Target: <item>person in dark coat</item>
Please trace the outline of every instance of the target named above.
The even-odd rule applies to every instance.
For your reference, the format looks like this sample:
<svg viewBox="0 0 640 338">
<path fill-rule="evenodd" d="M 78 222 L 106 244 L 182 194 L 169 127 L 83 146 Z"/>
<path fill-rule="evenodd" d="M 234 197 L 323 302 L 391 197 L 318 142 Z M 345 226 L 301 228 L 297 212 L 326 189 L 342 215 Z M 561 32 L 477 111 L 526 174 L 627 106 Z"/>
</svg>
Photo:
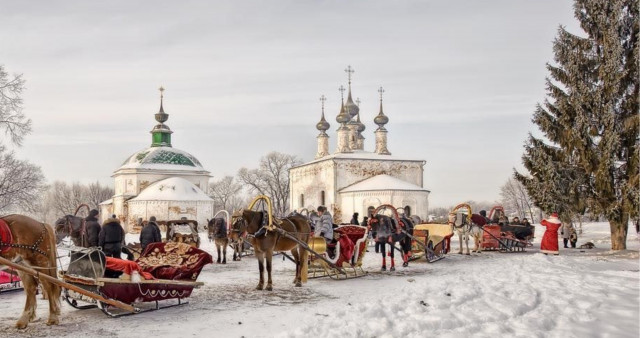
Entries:
<svg viewBox="0 0 640 338">
<path fill-rule="evenodd" d="M 95 209 L 90 211 L 89 216 L 85 220 L 86 230 L 88 241 L 89 247 L 97 247 L 99 243 L 99 234 L 101 230 L 101 227 L 98 221 L 97 216 L 99 215 L 99 211 Z"/>
<path fill-rule="evenodd" d="M 359 217 L 359 213 L 355 212 L 357 213 L 354 213 L 350 222 L 350 224 L 357 225 L 361 224 L 360 223 L 358 220 Z"/>
<path fill-rule="evenodd" d="M 125 233 L 118 219 L 113 217 L 106 220 L 99 234 L 99 245 L 102 249 L 106 256 L 111 257 L 117 258 L 121 258 L 122 243 L 124 242 Z"/>
<path fill-rule="evenodd" d="M 162 240 L 161 233 L 159 227 L 156 222 L 156 216 L 151 216 L 148 223 L 144 227 L 141 231 L 140 236 L 140 241 L 142 252 L 144 252 L 146 247 L 151 243 L 161 242 Z"/>
</svg>

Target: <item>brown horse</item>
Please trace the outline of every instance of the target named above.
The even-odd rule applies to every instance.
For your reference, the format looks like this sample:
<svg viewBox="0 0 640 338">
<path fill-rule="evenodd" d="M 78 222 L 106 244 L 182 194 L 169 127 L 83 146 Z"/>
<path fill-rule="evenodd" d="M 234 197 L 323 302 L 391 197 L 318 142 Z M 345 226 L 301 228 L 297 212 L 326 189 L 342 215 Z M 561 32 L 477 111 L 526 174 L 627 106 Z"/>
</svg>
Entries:
<svg viewBox="0 0 640 338">
<path fill-rule="evenodd" d="M 65 237 L 69 236 L 76 247 L 89 247 L 85 219 L 83 218 L 71 215 L 65 215 L 65 216 L 57 220 L 55 224 L 56 243 L 60 243 Z"/>
<path fill-rule="evenodd" d="M 56 237 L 52 227 L 23 215 L 9 215 L 0 218 L 1 223 L 5 223 L 10 233 L 10 239 L 3 235 L 0 239 L 0 255 L 4 258 L 17 262 L 22 261 L 26 265 L 36 270 L 40 273 L 56 278 L 57 274 L 56 255 Z M 36 311 L 36 296 L 38 279 L 31 275 L 18 271 L 23 284 L 26 295 L 26 303 L 22 314 L 17 322 L 16 327 L 20 329 L 26 328 L 29 322 L 35 319 Z M 59 324 L 61 288 L 43 279 L 40 280 L 44 293 L 48 296 L 49 306 L 49 317 L 46 325 L 55 325 Z M 0 224 L 0 229 L 5 225 Z"/>
<path fill-rule="evenodd" d="M 256 289 L 262 291 L 264 284 L 264 262 L 266 257 L 266 266 L 268 277 L 267 284 L 265 289 L 271 291 L 272 289 L 272 258 L 274 252 L 290 251 L 294 258 L 296 263 L 296 275 L 293 281 L 297 287 L 302 286 L 302 283 L 307 281 L 308 256 L 308 252 L 296 242 L 284 236 L 276 230 L 274 231 L 269 231 L 263 236 L 257 238 L 251 237 L 251 242 L 254 248 L 256 258 L 258 259 L 259 267 L 260 279 Z M 250 235 L 255 234 L 262 226 L 263 213 L 249 210 L 235 211 L 232 219 L 233 223 L 230 235 L 231 240 L 236 241 L 241 241 L 240 236 L 246 232 Z M 308 243 L 311 231 L 309 223 L 303 216 L 295 215 L 283 219 L 276 227 L 303 242 Z"/>
</svg>

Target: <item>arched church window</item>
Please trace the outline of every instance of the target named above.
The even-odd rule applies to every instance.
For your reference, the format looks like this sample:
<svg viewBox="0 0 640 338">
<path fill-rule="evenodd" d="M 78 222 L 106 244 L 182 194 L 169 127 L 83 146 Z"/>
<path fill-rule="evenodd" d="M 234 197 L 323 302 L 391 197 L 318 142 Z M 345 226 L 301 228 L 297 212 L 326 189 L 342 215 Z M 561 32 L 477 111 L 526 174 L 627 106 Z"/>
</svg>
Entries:
<svg viewBox="0 0 640 338">
<path fill-rule="evenodd" d="M 320 205 L 325 206 L 325 191 L 323 191 L 325 190 L 321 191 L 320 196 Z"/>
<path fill-rule="evenodd" d="M 404 207 L 404 212 L 407 217 L 411 216 L 411 207 L 407 205 L 407 206 Z"/>
<path fill-rule="evenodd" d="M 299 203 L 299 207 L 302 208 L 304 207 L 304 194 L 301 194 L 300 197 Z"/>
</svg>

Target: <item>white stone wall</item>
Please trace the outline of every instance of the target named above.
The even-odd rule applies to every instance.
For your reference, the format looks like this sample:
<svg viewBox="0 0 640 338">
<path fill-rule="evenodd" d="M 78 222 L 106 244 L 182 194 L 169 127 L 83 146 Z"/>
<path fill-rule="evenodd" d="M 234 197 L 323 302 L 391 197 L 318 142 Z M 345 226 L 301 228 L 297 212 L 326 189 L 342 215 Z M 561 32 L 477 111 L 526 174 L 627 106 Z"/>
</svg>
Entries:
<svg viewBox="0 0 640 338">
<path fill-rule="evenodd" d="M 423 162 L 409 161 L 366 160 L 344 159 L 336 159 L 337 169 L 337 174 L 336 191 L 368 178 L 382 174 L 386 174 L 395 177 L 399 179 L 423 187 Z"/>
<path fill-rule="evenodd" d="M 129 213 L 126 222 L 129 228 L 135 224 L 138 218 L 142 218 L 144 220 L 148 220 L 151 216 L 155 216 L 159 221 L 176 220 L 186 216 L 189 219 L 194 219 L 198 221 L 199 225 L 206 224 L 207 220 L 213 217 L 213 201 L 209 202 L 201 201 L 128 201 Z"/>
<path fill-rule="evenodd" d="M 335 203 L 334 176 L 333 164 L 331 160 L 326 160 L 310 165 L 291 169 L 290 174 L 290 210 L 299 210 L 303 207 L 308 209 L 315 208 L 321 204 L 321 194 L 324 190 L 325 200 L 325 205 L 328 207 Z M 304 204 L 300 205 L 302 193 L 304 196 Z"/>
</svg>

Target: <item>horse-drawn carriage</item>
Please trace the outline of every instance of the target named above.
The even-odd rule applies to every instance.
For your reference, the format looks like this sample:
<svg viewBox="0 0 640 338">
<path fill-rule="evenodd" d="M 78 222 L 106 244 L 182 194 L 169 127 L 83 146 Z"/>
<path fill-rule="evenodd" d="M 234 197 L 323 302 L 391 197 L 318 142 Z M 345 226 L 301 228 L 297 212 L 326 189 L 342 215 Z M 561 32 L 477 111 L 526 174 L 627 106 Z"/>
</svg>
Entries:
<svg viewBox="0 0 640 338">
<path fill-rule="evenodd" d="M 501 252 L 520 252 L 525 251 L 525 248 L 532 246 L 532 242 L 535 234 L 535 228 L 529 225 L 509 224 L 506 220 L 504 209 L 502 206 L 494 206 L 487 216 L 489 220 L 490 224 L 485 225 L 483 229 L 484 231 L 482 245 L 483 250 L 497 250 Z"/>
<path fill-rule="evenodd" d="M 66 271 L 61 272 L 61 277 L 66 283 L 89 292 L 80 293 L 71 288 L 64 288 L 63 297 L 73 308 L 84 309 L 98 307 L 106 314 L 112 317 L 116 317 L 187 304 L 184 300 L 190 296 L 194 289 L 204 284 L 196 281 L 204 265 L 213 262 L 210 254 L 184 243 L 153 243 L 148 246 L 140 257 L 134 262 L 106 257 L 101 251 L 91 248 L 71 252 L 71 261 Z M 119 278 L 114 278 L 114 270 L 123 272 Z M 141 303 L 153 303 L 152 307 L 144 307 Z M 171 304 L 164 304 L 170 300 L 176 300 Z"/>
<path fill-rule="evenodd" d="M 375 209 L 372 214 L 372 220 L 378 215 L 383 215 L 390 218 L 395 227 L 400 229 L 400 232 L 409 237 L 411 241 L 411 250 L 409 254 L 408 260 L 416 260 L 424 256 L 429 263 L 437 261 L 443 258 L 450 251 L 450 240 L 453 235 L 451 226 L 447 224 L 427 223 L 414 224 L 412 219 L 404 215 L 404 208 L 396 208 L 388 204 L 384 204 Z M 402 251 L 401 249 L 395 248 L 395 250 Z"/>
</svg>

